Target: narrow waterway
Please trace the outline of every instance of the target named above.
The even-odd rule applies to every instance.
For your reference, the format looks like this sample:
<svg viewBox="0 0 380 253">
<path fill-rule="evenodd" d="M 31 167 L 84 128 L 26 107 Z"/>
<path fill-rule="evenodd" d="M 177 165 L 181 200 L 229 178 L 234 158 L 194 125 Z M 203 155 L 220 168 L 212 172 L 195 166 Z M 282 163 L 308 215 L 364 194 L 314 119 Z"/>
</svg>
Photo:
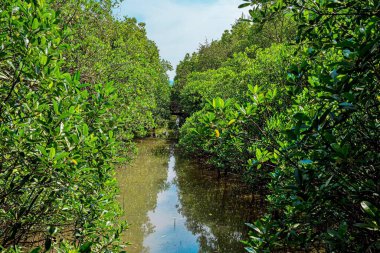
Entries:
<svg viewBox="0 0 380 253">
<path fill-rule="evenodd" d="M 240 241 L 246 239 L 247 228 L 243 223 L 252 221 L 260 211 L 253 197 L 237 178 L 227 178 L 218 179 L 215 172 L 203 169 L 195 162 L 182 157 L 174 147 L 173 143 L 160 139 L 145 139 L 138 143 L 139 154 L 135 158 L 132 164 L 118 170 L 117 176 L 121 190 L 120 200 L 130 227 L 122 238 L 132 244 L 125 249 L 130 253 L 176 253 L 218 252 L 222 253 L 243 252 L 244 248 Z"/>
</svg>

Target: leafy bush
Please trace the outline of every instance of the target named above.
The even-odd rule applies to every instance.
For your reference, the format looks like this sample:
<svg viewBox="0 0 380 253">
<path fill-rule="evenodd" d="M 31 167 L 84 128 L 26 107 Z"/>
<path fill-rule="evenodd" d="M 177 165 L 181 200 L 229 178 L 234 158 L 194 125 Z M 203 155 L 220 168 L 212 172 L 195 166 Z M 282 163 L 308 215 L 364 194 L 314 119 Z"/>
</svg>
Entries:
<svg viewBox="0 0 380 253">
<path fill-rule="evenodd" d="M 265 49 L 255 48 L 247 48 L 244 52 L 236 54 L 231 58 L 224 62 L 221 67 L 215 70 L 209 70 L 202 72 L 193 72 L 187 76 L 187 82 L 180 92 L 179 97 L 181 108 L 189 115 L 199 110 L 210 100 L 217 97 L 224 99 L 232 99 L 236 102 L 244 102 L 248 101 L 246 94 L 248 85 L 257 85 L 262 88 L 267 89 L 283 87 L 286 81 L 286 74 L 287 66 L 294 62 L 292 55 L 293 49 L 284 45 L 278 44 L 274 44 L 270 47 Z M 252 52 L 256 52 L 254 58 L 249 58 L 246 52 Z"/>
<path fill-rule="evenodd" d="M 120 211 L 116 202 L 117 186 L 114 174 L 114 163 L 119 161 L 118 152 L 125 150 L 124 144 L 130 142 L 135 135 L 143 135 L 157 124 L 164 123 L 168 108 L 156 108 L 168 106 L 169 88 L 163 63 L 153 42 L 147 40 L 143 26 L 130 19 L 118 21 L 111 17 L 111 1 L 33 1 L 5 0 L 0 3 L 0 183 L 0 245 L 6 249 L 18 245 L 30 247 L 45 244 L 45 251 L 52 247 L 72 249 L 78 248 L 78 252 L 103 251 L 114 247 L 121 231 L 126 226 L 116 221 Z M 99 22 L 90 25 L 91 20 L 82 19 L 81 13 L 85 16 L 103 17 Z M 149 52 L 142 56 L 135 52 L 137 47 L 147 48 Z M 111 33 L 113 28 L 120 32 L 107 36 L 99 36 L 103 32 Z M 131 62 L 137 63 L 122 76 Z M 161 96 L 153 95 L 153 91 L 163 92 Z M 115 65 L 123 67 L 119 71 L 115 70 Z M 129 45 L 136 47 L 124 52 Z M 87 29 L 86 33 L 80 34 L 81 29 Z"/>
<path fill-rule="evenodd" d="M 379 113 L 379 32 L 379 6 L 372 1 L 247 1 L 241 6 L 252 6 L 251 14 L 254 21 L 264 23 L 282 16 L 292 17 L 298 26 L 296 57 L 284 64 L 277 57 L 270 54 L 270 48 L 263 50 L 264 56 L 258 55 L 248 60 L 260 63 L 259 59 L 275 59 L 268 62 L 278 70 L 282 67 L 288 71 L 274 71 L 279 74 L 270 82 L 272 70 L 265 64 L 248 65 L 247 69 L 238 64 L 233 76 L 226 71 L 226 64 L 221 68 L 198 74 L 187 73 L 187 82 L 182 88 L 183 95 L 193 96 L 198 93 L 203 108 L 188 118 L 181 131 L 181 145 L 190 153 L 201 155 L 217 168 L 240 172 L 256 188 L 263 186 L 268 192 L 268 215 L 248 226 L 252 227 L 251 238 L 246 244 L 248 252 L 297 251 L 324 250 L 330 252 L 376 252 L 379 248 L 378 216 L 379 198 Z M 245 71 L 252 73 L 248 94 L 239 93 L 240 83 L 234 78 Z M 226 102 L 220 98 L 212 99 L 213 95 L 235 100 Z M 234 96 L 230 87 L 234 87 L 239 95 Z M 213 86 L 210 75 L 216 77 Z M 195 111 L 200 107 L 188 107 Z"/>
<path fill-rule="evenodd" d="M 278 129 L 286 135 L 271 142 L 281 145 L 284 152 L 277 161 L 277 167 L 270 186 L 272 193 L 269 197 L 270 205 L 269 211 L 275 215 L 271 222 L 275 231 L 281 232 L 278 241 L 279 247 L 290 247 L 304 249 L 319 247 L 332 252 L 370 252 L 379 247 L 378 234 L 372 225 L 358 225 L 357 223 L 368 219 L 368 212 L 375 214 L 379 203 L 377 182 L 379 163 L 378 140 L 379 126 L 377 118 L 379 117 L 379 102 L 377 92 L 379 88 L 379 78 L 377 74 L 379 67 L 379 34 L 375 32 L 379 25 L 378 10 L 379 6 L 370 1 L 319 1 L 315 4 L 310 2 L 278 1 L 263 4 L 257 12 L 251 12 L 255 21 L 263 20 L 273 14 L 291 13 L 298 23 L 298 38 L 308 59 L 289 69 L 288 77 L 288 89 L 293 107 L 286 113 L 292 116 L 291 127 Z M 257 249 L 257 243 L 252 243 L 251 250 Z M 362 212 L 360 205 L 367 211 Z"/>
</svg>

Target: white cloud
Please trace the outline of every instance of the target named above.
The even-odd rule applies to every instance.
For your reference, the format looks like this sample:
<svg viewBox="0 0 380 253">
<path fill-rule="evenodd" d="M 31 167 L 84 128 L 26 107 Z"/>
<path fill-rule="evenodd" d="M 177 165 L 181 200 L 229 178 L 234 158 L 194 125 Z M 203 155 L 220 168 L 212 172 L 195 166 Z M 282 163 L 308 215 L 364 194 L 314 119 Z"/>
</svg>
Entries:
<svg viewBox="0 0 380 253">
<path fill-rule="evenodd" d="M 203 1 L 155 0 L 124 0 L 120 6 L 114 10 L 115 15 L 119 17 L 126 16 L 131 17 L 135 17 L 141 22 L 145 22 L 149 39 L 155 41 L 160 51 L 161 57 L 171 62 L 174 68 L 184 56 L 187 53 L 193 52 L 198 48 L 200 43 L 206 40 L 219 39 L 225 29 L 230 29 L 235 20 L 241 16 L 242 10 L 238 9 L 238 5 L 242 3 L 242 0 L 225 0 Z M 170 79 L 174 79 L 174 71 L 169 73 Z"/>
</svg>

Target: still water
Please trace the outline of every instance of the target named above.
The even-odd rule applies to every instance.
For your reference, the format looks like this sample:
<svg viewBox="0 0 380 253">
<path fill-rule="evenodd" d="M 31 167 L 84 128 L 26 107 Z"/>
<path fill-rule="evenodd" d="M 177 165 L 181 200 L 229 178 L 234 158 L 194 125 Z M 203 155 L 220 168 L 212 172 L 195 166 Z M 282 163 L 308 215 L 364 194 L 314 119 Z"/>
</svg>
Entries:
<svg viewBox="0 0 380 253">
<path fill-rule="evenodd" d="M 117 175 L 121 191 L 120 200 L 130 227 L 123 236 L 124 240 L 132 244 L 125 249 L 130 253 L 183 253 L 216 252 L 225 253 L 244 252 L 244 248 L 240 241 L 246 239 L 247 228 L 243 223 L 252 221 L 259 213 L 261 209 L 246 187 L 243 187 L 237 178 L 226 178 L 218 179 L 216 173 L 202 168 L 195 162 L 182 157 L 171 142 L 160 139 L 145 139 L 138 143 L 139 153 L 131 164 L 123 168 L 119 168 Z"/>
</svg>

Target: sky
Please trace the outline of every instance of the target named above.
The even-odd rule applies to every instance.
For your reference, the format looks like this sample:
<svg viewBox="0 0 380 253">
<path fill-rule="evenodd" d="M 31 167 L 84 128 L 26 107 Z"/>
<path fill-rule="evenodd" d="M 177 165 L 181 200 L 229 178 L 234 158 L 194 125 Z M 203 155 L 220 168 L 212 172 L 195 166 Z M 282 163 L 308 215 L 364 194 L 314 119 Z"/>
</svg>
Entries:
<svg viewBox="0 0 380 253">
<path fill-rule="evenodd" d="M 174 70 L 168 73 L 171 81 L 174 78 L 176 65 L 183 59 L 186 53 L 192 53 L 198 49 L 200 43 L 204 43 L 206 39 L 210 42 L 214 39 L 219 39 L 224 31 L 231 28 L 231 26 L 241 15 L 244 10 L 238 9 L 239 4 L 243 3 L 242 0 L 124 0 L 119 7 L 114 10 L 114 16 L 121 18 L 125 16 L 134 17 L 140 22 L 146 23 L 146 27 L 148 38 L 155 41 L 160 51 L 161 58 L 169 61 L 172 65 Z"/>
</svg>

